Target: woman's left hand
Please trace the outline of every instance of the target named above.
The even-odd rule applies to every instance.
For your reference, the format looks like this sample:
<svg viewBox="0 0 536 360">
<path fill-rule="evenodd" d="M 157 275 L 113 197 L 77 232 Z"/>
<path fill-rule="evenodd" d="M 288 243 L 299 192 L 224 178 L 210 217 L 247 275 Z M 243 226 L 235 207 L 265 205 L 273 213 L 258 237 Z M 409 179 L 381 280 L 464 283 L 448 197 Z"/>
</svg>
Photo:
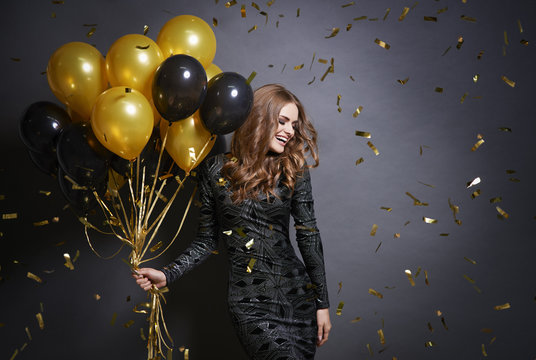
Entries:
<svg viewBox="0 0 536 360">
<path fill-rule="evenodd" d="M 318 309 L 317 312 L 318 337 L 317 342 L 317 346 L 321 346 L 328 340 L 328 336 L 332 326 L 330 320 L 329 311 L 328 307 L 324 309 Z"/>
</svg>

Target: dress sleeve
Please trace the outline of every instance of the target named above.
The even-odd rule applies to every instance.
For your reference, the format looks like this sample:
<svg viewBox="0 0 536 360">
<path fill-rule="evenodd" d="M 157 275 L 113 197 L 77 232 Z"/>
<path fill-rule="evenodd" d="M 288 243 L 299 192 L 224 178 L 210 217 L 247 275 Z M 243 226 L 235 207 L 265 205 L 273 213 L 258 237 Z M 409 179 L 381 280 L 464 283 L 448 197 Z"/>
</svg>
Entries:
<svg viewBox="0 0 536 360">
<path fill-rule="evenodd" d="M 160 270 L 165 274 L 168 285 L 177 280 L 192 269 L 197 265 L 205 261 L 218 247 L 218 225 L 215 210 L 215 200 L 212 191 L 209 168 L 206 160 L 198 169 L 198 181 L 199 199 L 202 204 L 200 210 L 198 229 L 196 237 L 189 247 L 185 250 L 172 262 Z"/>
<path fill-rule="evenodd" d="M 322 244 L 319 232 L 316 223 L 314 211 L 314 204 L 312 196 L 312 190 L 309 171 L 306 167 L 302 177 L 298 177 L 292 197 L 291 212 L 295 222 L 297 243 L 307 271 L 315 289 L 317 309 L 328 308 L 329 304 L 327 288 Z"/>
</svg>

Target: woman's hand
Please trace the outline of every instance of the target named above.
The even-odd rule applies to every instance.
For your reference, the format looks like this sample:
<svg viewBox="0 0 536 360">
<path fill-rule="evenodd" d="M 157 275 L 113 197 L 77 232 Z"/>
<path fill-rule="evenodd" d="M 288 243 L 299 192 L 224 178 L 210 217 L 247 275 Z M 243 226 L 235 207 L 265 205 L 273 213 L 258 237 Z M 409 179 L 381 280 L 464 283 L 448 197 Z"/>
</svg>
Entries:
<svg viewBox="0 0 536 360">
<path fill-rule="evenodd" d="M 328 336 L 332 326 L 330 320 L 329 311 L 328 307 L 324 309 L 317 309 L 317 315 L 318 335 L 317 346 L 321 346 L 328 340 Z"/>
<path fill-rule="evenodd" d="M 151 268 L 141 268 L 137 270 L 137 274 L 135 273 L 132 274 L 133 278 L 136 279 L 136 283 L 144 290 L 146 291 L 150 290 L 153 284 L 158 288 L 166 287 L 166 279 L 165 274 L 161 271 Z"/>
</svg>

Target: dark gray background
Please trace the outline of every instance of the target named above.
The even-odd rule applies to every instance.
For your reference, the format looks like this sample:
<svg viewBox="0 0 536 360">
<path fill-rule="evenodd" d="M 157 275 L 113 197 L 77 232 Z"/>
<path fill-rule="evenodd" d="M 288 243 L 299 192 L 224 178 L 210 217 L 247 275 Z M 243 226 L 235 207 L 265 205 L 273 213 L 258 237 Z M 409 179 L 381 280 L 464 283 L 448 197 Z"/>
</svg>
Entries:
<svg viewBox="0 0 536 360">
<path fill-rule="evenodd" d="M 84 41 L 96 45 L 103 55 L 117 38 L 128 33 L 142 33 L 145 24 L 153 40 L 164 23 L 175 15 L 193 14 L 210 23 L 216 18 L 217 53 L 214 62 L 225 71 L 237 71 L 246 77 L 257 71 L 252 87 L 273 82 L 283 83 L 302 100 L 319 133 L 320 167 L 312 172 L 318 222 L 323 237 L 333 328 L 329 342 L 317 351 L 317 359 L 361 359 L 370 357 L 367 343 L 378 359 L 483 359 L 482 343 L 490 359 L 533 359 L 536 355 L 535 335 L 536 287 L 534 264 L 536 219 L 534 153 L 535 17 L 534 1 L 434 1 L 362 0 L 343 8 L 349 1 L 276 1 L 269 7 L 265 1 L 256 2 L 268 15 L 268 22 L 246 1 L 226 9 L 223 1 L 69 1 L 57 6 L 50 1 L 19 0 L 3 2 L 0 67 L 3 81 L 0 181 L 0 214 L 18 212 L 16 220 L 0 220 L 0 358 L 8 359 L 27 342 L 15 359 L 145 359 L 145 344 L 140 338 L 140 328 L 146 329 L 145 317 L 131 312 L 133 305 L 145 301 L 145 295 L 129 277 L 129 270 L 120 260 L 127 252 L 110 261 L 98 259 L 86 244 L 82 226 L 65 204 L 55 180 L 35 169 L 18 137 L 18 119 L 28 105 L 39 100 L 57 101 L 49 89 L 44 72 L 50 55 L 65 42 Z M 187 346 L 192 360 L 219 358 L 245 359 L 227 315 L 225 299 L 227 266 L 224 251 L 171 287 L 164 313 L 176 347 Z M 176 245 L 152 266 L 163 266 L 191 241 L 196 231 L 196 207 L 188 216 L 187 227 Z M 176 203 L 159 238 L 168 240 L 177 227 L 184 200 Z M 113 238 L 94 237 L 95 245 L 103 254 L 110 255 L 120 244 Z M 64 267 L 63 252 L 74 253 L 82 252 L 73 272 Z M 377 157 L 354 130 L 368 131 L 380 153 Z M 460 206 L 461 227 L 455 224 L 447 199 Z M 315 60 L 334 58 L 335 72 L 320 80 L 328 66 Z M 409 269 L 415 274 L 420 266 L 423 270 L 412 288 L 403 270 Z M 39 330 L 35 316 L 42 302 L 45 330 Z M 36 222 L 58 216 L 61 222 L 41 227 L 32 226 Z M 480 133 L 486 142 L 474 153 L 470 150 Z M 430 206 L 415 206 L 405 192 L 409 192 Z M 28 270 L 44 278 L 41 285 L 26 277 Z M 377 37 L 392 46 L 388 51 L 373 43 Z M 497 218 L 497 204 L 509 214 L 507 220 Z M 466 183 L 478 176 L 483 182 L 466 190 Z M 92 38 L 85 37 L 91 23 L 99 24 Z M 404 21 L 397 21 L 405 6 L 412 7 Z M 513 89 L 501 80 L 502 74 L 517 83 Z M 383 300 L 369 294 L 370 287 L 384 294 Z M 509 310 L 495 311 L 494 306 L 510 302 Z M 424 224 L 422 216 L 438 219 L 438 224 Z M 386 344 L 381 346 L 377 331 L 383 328 Z M 339 35 L 326 39 L 333 27 L 340 27 Z M 240 17 L 240 4 L 246 4 L 247 18 Z M 356 119 L 351 115 L 359 105 L 364 109 Z M 335 314 L 340 301 L 345 303 L 340 317 Z M 424 16 L 437 16 L 437 22 L 424 22 Z M 501 203 L 491 205 L 490 198 L 502 196 Z M 379 20 L 352 21 L 362 15 Z M 378 224 L 377 235 L 370 236 L 371 225 Z M 458 36 L 465 38 L 461 49 L 456 49 Z M 462 20 L 461 15 L 477 18 L 475 23 Z M 471 195 L 478 187 L 482 195 L 472 200 Z M 462 275 L 473 279 L 481 294 Z M 114 313 L 118 313 L 116 325 L 109 325 Z M 448 331 L 435 311 L 442 312 Z M 128 328 L 121 326 L 131 319 L 136 323 Z M 48 197 L 38 193 L 42 190 L 53 191 Z M 338 93 L 342 112 L 336 111 Z M 365 161 L 356 167 L 355 161 L 362 156 Z M 32 341 L 27 338 L 25 326 L 31 331 Z M 424 269 L 431 285 L 424 284 Z M 476 266 L 463 259 L 476 259 Z M 396 82 L 409 77 L 406 85 Z M 383 21 L 387 7 L 392 11 Z M 177 350 L 172 357 L 183 358 Z M 471 77 L 481 75 L 475 84 Z M 391 213 L 379 207 L 392 207 Z M 431 340 L 436 346 L 424 347 Z"/>
</svg>

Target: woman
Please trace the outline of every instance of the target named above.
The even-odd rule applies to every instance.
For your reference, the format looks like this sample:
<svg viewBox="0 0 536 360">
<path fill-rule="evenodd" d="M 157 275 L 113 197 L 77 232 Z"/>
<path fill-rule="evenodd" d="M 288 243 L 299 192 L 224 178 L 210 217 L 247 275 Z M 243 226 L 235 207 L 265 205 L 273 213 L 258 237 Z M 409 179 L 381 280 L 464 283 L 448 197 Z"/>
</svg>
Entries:
<svg viewBox="0 0 536 360">
<path fill-rule="evenodd" d="M 233 324 L 246 351 L 252 359 L 313 359 L 316 348 L 327 341 L 331 326 L 322 246 L 314 215 L 309 168 L 318 166 L 316 131 L 307 118 L 302 105 L 296 97 L 282 86 L 271 84 L 255 90 L 253 108 L 247 120 L 234 134 L 229 155 L 218 155 L 206 160 L 198 169 L 201 206 L 199 227 L 196 239 L 177 259 L 161 270 L 142 267 L 134 277 L 142 289 L 149 290 L 153 284 L 160 288 L 176 280 L 208 257 L 216 248 L 220 237 L 227 246 L 230 264 L 228 303 Z M 289 238 L 289 221 L 291 213 L 295 222 L 297 243 L 304 262 L 298 260 Z M 315 162 L 312 166 L 306 165 L 307 152 Z"/>
</svg>

